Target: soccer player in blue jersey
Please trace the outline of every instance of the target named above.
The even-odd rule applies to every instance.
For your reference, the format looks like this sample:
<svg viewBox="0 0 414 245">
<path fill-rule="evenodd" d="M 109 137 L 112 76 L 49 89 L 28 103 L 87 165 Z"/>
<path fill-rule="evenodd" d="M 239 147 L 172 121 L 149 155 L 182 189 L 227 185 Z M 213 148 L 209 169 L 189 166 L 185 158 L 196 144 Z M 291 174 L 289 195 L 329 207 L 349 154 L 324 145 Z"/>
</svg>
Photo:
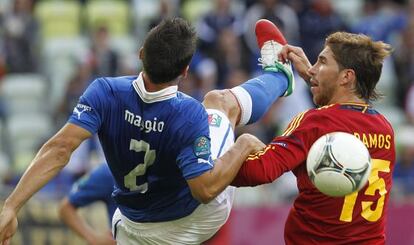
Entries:
<svg viewBox="0 0 414 245">
<path fill-rule="evenodd" d="M 95 202 L 100 201 L 104 203 L 106 208 L 109 220 L 109 226 L 111 223 L 116 207 L 115 201 L 111 197 L 114 187 L 114 181 L 111 173 L 106 163 L 104 163 L 95 168 L 88 174 L 84 176 L 75 183 L 67 197 L 66 197 L 60 202 L 59 213 L 61 220 L 80 236 L 86 240 L 90 244 L 116 244 L 110 232 L 103 234 L 96 231 L 77 213 L 77 209 L 86 206 Z"/>
<path fill-rule="evenodd" d="M 279 96 L 288 95 L 293 91 L 293 78 L 290 65 L 277 62 L 277 54 L 286 41 L 275 25 L 264 24 L 264 19 L 256 24 L 256 33 L 261 53 L 260 61 L 264 69 L 264 74 L 230 90 L 218 90 L 207 93 L 202 104 L 177 90 L 177 85 L 187 73 L 189 64 L 196 47 L 196 35 L 193 27 L 181 18 L 166 19 L 150 31 L 145 40 L 139 54 L 143 64 L 143 71 L 137 76 L 98 78 L 87 88 L 66 125 L 41 148 L 13 192 L 7 199 L 0 215 L 0 241 L 8 241 L 17 229 L 17 213 L 25 202 L 64 167 L 73 151 L 81 142 L 97 133 L 104 151 L 107 162 L 115 181 L 115 188 L 112 195 L 118 206 L 113 218 L 113 236 L 119 244 L 199 244 L 211 237 L 227 220 L 232 204 L 234 187 L 228 187 L 244 161 L 250 154 L 262 149 L 265 145 L 252 135 L 243 134 L 234 142 L 234 126 L 256 122 Z"/>
</svg>

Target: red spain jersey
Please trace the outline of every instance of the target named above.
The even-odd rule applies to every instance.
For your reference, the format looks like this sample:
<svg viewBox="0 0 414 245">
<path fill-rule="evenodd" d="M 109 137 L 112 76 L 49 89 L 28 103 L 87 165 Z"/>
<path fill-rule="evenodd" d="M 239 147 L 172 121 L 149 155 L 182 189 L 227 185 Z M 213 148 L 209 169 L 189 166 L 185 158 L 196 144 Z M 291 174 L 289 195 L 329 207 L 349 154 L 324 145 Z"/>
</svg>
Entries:
<svg viewBox="0 0 414 245">
<path fill-rule="evenodd" d="M 292 171 L 296 175 L 299 194 L 294 203 L 286 222 L 285 231 L 285 244 L 385 244 L 385 229 L 387 205 L 392 183 L 392 173 L 395 161 L 394 133 L 392 127 L 385 117 L 366 104 L 334 104 L 304 112 L 295 117 L 288 126 L 283 135 L 277 137 L 267 146 L 265 150 L 249 157 L 240 170 L 232 185 L 239 186 L 252 186 L 272 182 L 285 172 Z M 317 190 L 308 177 L 306 169 L 306 158 L 311 145 L 322 135 L 336 131 L 347 132 L 353 134 L 360 139 L 368 147 L 372 160 L 372 170 L 367 184 L 359 191 L 344 197 L 328 197 Z"/>
</svg>

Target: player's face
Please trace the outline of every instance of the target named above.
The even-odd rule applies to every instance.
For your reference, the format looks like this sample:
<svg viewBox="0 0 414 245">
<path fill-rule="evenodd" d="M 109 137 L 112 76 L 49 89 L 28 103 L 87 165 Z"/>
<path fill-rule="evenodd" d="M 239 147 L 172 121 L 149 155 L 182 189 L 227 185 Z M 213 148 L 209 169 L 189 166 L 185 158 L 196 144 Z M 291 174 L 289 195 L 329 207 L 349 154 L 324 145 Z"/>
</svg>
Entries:
<svg viewBox="0 0 414 245">
<path fill-rule="evenodd" d="M 313 101 L 316 105 L 321 106 L 327 105 L 333 103 L 335 103 L 335 99 L 338 93 L 339 84 L 338 80 L 339 76 L 339 68 L 337 63 L 334 58 L 332 51 L 329 47 L 325 47 L 321 52 L 318 57 L 317 62 L 310 68 L 309 72 L 311 75 L 310 86 L 311 84 L 311 91 L 313 95 Z"/>
</svg>

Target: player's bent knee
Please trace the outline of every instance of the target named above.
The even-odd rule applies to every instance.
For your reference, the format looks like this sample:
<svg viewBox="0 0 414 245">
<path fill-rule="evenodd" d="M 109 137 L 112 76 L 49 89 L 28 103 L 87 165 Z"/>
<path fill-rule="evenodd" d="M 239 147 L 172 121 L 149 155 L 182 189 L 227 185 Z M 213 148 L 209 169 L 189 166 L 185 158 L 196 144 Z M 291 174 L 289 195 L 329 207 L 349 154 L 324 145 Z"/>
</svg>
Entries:
<svg viewBox="0 0 414 245">
<path fill-rule="evenodd" d="M 225 97 L 225 96 L 222 90 L 211 90 L 213 91 L 209 91 L 204 97 L 203 103 L 206 108 L 209 109 L 216 109 L 221 111 L 226 112 Z"/>
<path fill-rule="evenodd" d="M 228 117 L 230 121 L 234 124 L 237 122 L 237 118 L 240 112 L 237 100 L 234 96 L 230 91 L 231 90 L 214 90 L 207 93 L 204 98 L 203 103 L 206 109 L 214 109 L 218 110 L 222 112 Z"/>
</svg>

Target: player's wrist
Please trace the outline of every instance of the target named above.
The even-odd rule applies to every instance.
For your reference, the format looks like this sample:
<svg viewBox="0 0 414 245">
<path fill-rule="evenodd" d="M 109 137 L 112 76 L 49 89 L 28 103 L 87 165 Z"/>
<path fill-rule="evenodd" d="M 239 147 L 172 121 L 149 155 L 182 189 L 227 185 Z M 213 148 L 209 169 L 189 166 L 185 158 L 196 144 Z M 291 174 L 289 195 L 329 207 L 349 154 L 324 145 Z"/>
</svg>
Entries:
<svg viewBox="0 0 414 245">
<path fill-rule="evenodd" d="M 6 203 L 5 203 L 1 211 L 0 216 L 0 220 L 4 218 L 6 220 L 12 221 L 10 220 L 13 219 L 17 219 L 17 211 L 14 207 L 6 205 Z"/>
<path fill-rule="evenodd" d="M 236 141 L 242 148 L 243 146 L 243 152 L 247 152 L 247 153 L 251 154 L 263 149 L 265 145 L 254 136 L 250 134 L 241 134 Z"/>
<path fill-rule="evenodd" d="M 239 149 L 247 150 L 251 148 L 253 146 L 251 146 L 247 135 L 245 134 L 240 135 L 236 140 L 235 143 L 236 144 L 241 148 Z"/>
<path fill-rule="evenodd" d="M 16 216 L 21 206 L 18 205 L 11 200 L 10 199 L 6 199 L 6 201 L 4 203 L 3 207 L 3 211 L 12 212 L 13 212 Z"/>
</svg>

